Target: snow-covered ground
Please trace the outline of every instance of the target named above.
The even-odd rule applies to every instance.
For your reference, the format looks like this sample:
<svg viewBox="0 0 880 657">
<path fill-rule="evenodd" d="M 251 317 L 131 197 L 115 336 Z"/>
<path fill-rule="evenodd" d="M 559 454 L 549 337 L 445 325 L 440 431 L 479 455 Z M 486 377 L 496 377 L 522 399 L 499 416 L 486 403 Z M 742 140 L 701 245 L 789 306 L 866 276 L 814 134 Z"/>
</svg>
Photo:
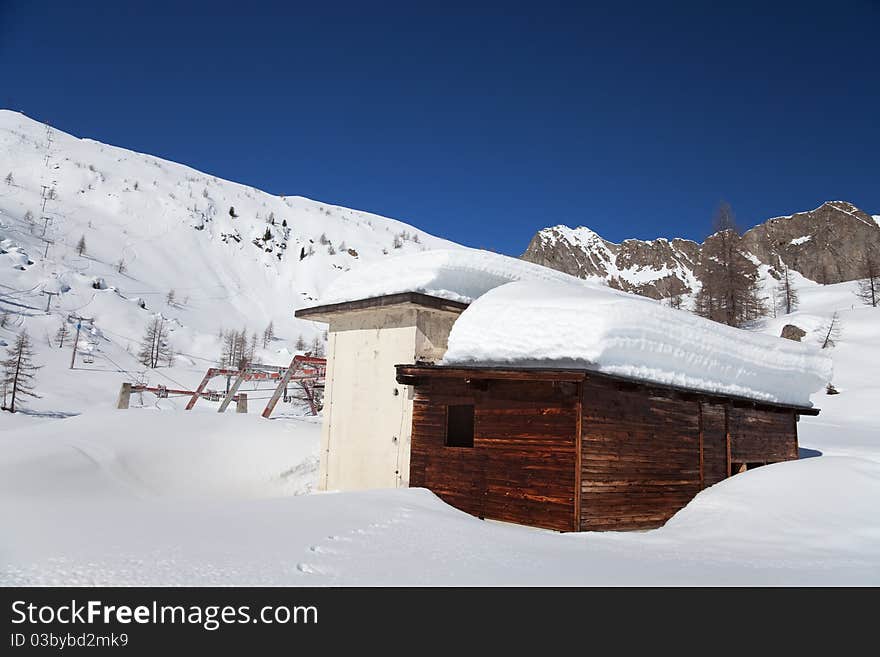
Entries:
<svg viewBox="0 0 880 657">
<path fill-rule="evenodd" d="M 34 584 L 495 585 L 747 585 L 880 585 L 880 389 L 880 311 L 853 304 L 853 284 L 803 287 L 800 312 L 763 322 L 757 329 L 774 335 L 788 322 L 809 329 L 808 341 L 818 341 L 820 325 L 838 308 L 843 330 L 832 353 L 839 396 L 814 395 L 822 414 L 799 423 L 803 459 L 746 472 L 705 490 L 661 529 L 646 532 L 564 534 L 479 520 L 451 508 L 423 489 L 308 494 L 316 479 L 318 422 L 287 417 L 266 421 L 257 417 L 152 407 L 119 411 L 97 409 L 69 419 L 17 418 L 18 426 L 0 435 L 0 584 Z"/>
</svg>

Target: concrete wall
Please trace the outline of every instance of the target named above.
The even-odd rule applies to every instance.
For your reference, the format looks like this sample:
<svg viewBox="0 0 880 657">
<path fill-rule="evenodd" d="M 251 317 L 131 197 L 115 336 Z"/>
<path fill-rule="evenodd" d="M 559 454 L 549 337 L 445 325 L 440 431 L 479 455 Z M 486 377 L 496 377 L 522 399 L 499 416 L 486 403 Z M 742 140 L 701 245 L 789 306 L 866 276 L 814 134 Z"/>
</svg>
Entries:
<svg viewBox="0 0 880 657">
<path fill-rule="evenodd" d="M 459 313 L 445 310 L 427 309 L 414 304 L 402 305 L 332 314 L 328 330 L 328 357 L 320 463 L 319 488 L 323 490 L 351 490 L 408 486 L 412 411 L 412 390 L 395 382 L 395 365 L 420 360 L 437 361 L 445 354 L 449 331 Z"/>
</svg>

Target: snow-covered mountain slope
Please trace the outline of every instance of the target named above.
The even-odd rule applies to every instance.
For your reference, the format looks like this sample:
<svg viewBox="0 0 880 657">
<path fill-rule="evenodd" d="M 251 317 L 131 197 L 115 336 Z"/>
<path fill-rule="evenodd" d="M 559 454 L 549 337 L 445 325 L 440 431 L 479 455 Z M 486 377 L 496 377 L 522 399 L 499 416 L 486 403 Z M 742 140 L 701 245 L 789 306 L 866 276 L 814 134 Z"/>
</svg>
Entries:
<svg viewBox="0 0 880 657">
<path fill-rule="evenodd" d="M 324 326 L 293 319 L 293 309 L 313 303 L 337 275 L 353 267 L 393 255 L 457 246 L 399 221 L 293 196 L 277 197 L 244 185 L 228 182 L 169 161 L 65 134 L 12 111 L 0 111 L 0 313 L 8 314 L 0 331 L 0 345 L 26 327 L 37 345 L 37 362 L 46 366 L 40 373 L 41 387 L 50 399 L 32 402 L 33 409 L 79 412 L 70 396 L 70 386 L 109 391 L 120 375 L 145 369 L 134 358 L 147 323 L 159 313 L 168 321 L 170 346 L 180 354 L 176 368 L 147 371 L 150 381 L 169 384 L 166 376 L 194 386 L 204 369 L 220 357 L 220 329 L 260 334 L 273 321 L 277 339 L 257 352 L 257 361 L 280 364 L 288 362 L 300 334 L 306 342 L 321 336 Z M 75 314 L 93 319 L 82 345 L 95 361 L 81 368 L 109 372 L 106 383 L 95 383 L 95 376 L 71 376 L 64 357 L 48 346 L 60 325 Z M 83 237 L 86 251 L 79 255 L 77 245 Z M 173 289 L 174 303 L 165 301 Z"/>
<path fill-rule="evenodd" d="M 700 288 L 698 263 L 703 245 L 685 239 L 626 240 L 618 244 L 604 239 L 587 227 L 571 228 L 560 225 L 541 229 L 532 239 L 522 257 L 528 261 L 547 266 L 579 277 L 604 280 L 616 287 L 654 298 L 662 298 L 695 292 Z M 752 228 L 743 235 L 743 246 L 755 261 L 779 271 L 783 265 L 813 281 L 830 284 L 861 278 L 860 266 L 867 251 L 880 259 L 880 227 L 874 218 L 845 201 L 830 201 L 813 210 L 770 219 Z"/>
</svg>

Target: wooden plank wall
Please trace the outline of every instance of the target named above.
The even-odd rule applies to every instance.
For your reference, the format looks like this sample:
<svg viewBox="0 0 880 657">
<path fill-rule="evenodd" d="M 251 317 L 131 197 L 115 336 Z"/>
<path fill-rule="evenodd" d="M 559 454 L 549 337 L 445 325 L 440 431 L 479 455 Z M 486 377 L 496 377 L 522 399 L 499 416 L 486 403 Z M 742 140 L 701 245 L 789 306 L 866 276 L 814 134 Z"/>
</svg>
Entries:
<svg viewBox="0 0 880 657">
<path fill-rule="evenodd" d="M 797 458 L 796 418 L 793 411 L 771 411 L 651 394 L 648 390 L 588 377 L 582 384 L 554 382 L 527 380 L 490 380 L 471 385 L 463 378 L 425 377 L 415 389 L 409 485 L 427 487 L 448 503 L 475 516 L 561 530 L 623 530 L 659 527 L 703 489 L 729 477 L 729 462 L 764 463 Z M 471 403 L 475 405 L 475 439 L 473 448 L 445 448 L 446 405 Z"/>
<path fill-rule="evenodd" d="M 728 421 L 731 439 L 730 456 L 732 462 L 745 463 L 769 463 L 797 459 L 798 453 L 796 426 L 793 412 L 782 412 L 732 407 L 729 411 Z"/>
<path fill-rule="evenodd" d="M 661 525 L 701 490 L 699 403 L 649 395 L 643 390 L 620 389 L 612 383 L 587 379 L 583 385 L 581 516 L 580 529 L 585 530 L 612 530 L 649 528 Z"/>
<path fill-rule="evenodd" d="M 484 391 L 469 387 L 463 380 L 432 378 L 415 389 L 410 485 L 428 487 L 447 502 L 466 512 L 482 517 L 561 530 L 575 530 L 575 492 L 578 394 L 576 384 L 539 381 L 486 381 Z M 444 446 L 446 404 L 475 403 L 475 439 L 473 448 L 449 448 Z"/>
<path fill-rule="evenodd" d="M 703 488 L 713 485 L 729 476 L 727 454 L 727 426 L 726 409 L 723 404 L 700 403 L 702 431 L 703 469 Z"/>
</svg>

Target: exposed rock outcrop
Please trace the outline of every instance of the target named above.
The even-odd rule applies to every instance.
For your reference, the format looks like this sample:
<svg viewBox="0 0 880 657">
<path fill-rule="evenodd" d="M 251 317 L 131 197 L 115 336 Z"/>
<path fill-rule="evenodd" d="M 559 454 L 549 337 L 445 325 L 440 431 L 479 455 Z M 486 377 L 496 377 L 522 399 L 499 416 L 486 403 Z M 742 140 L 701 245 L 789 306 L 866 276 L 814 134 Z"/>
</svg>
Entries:
<svg viewBox="0 0 880 657">
<path fill-rule="evenodd" d="M 806 337 L 806 331 L 793 324 L 786 324 L 781 331 L 781 337 L 787 339 L 800 342 L 805 335 Z"/>
<path fill-rule="evenodd" d="M 663 298 L 694 292 L 699 285 L 698 263 L 703 245 L 684 239 L 626 240 L 619 244 L 604 239 L 587 227 L 571 228 L 560 225 L 541 230 L 532 239 L 522 256 L 525 260 L 550 267 L 583 278 L 602 278 L 614 287 L 654 298 Z M 819 283 L 834 283 L 861 278 L 860 267 L 866 253 L 870 252 L 880 259 L 880 216 L 872 216 L 844 201 L 830 201 L 811 211 L 770 219 L 752 228 L 743 235 L 743 246 L 758 262 L 771 266 L 771 276 L 784 265 Z"/>
</svg>

